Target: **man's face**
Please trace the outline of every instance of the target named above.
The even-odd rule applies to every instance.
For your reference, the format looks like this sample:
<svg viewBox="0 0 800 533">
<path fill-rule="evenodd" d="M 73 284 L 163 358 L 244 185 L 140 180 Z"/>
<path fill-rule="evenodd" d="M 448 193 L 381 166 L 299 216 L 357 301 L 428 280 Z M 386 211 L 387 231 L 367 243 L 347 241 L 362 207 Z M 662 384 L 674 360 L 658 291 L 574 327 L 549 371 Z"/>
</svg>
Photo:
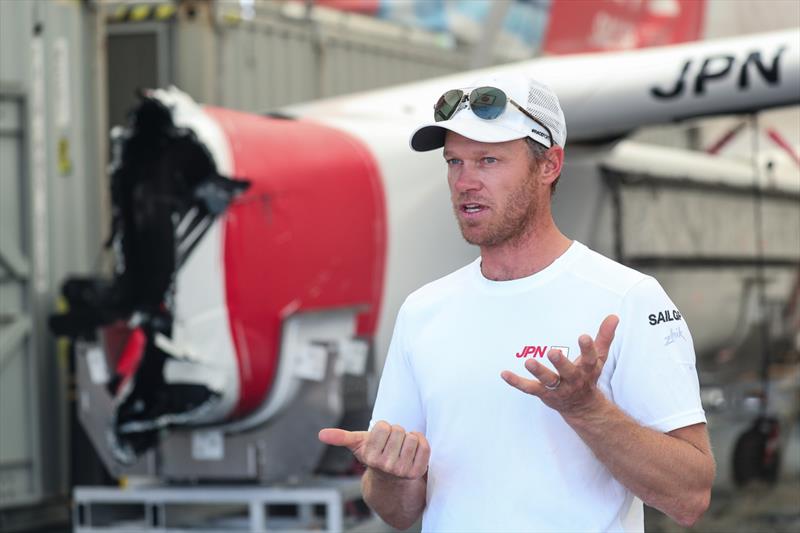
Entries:
<svg viewBox="0 0 800 533">
<path fill-rule="evenodd" d="M 525 139 L 500 143 L 481 143 L 448 131 L 443 153 L 448 166 L 448 179 L 454 211 L 465 240 L 471 244 L 489 248 L 517 241 L 529 231 L 534 222 L 542 193 L 549 195 L 548 189 L 537 182 L 536 170 L 532 165 Z"/>
</svg>

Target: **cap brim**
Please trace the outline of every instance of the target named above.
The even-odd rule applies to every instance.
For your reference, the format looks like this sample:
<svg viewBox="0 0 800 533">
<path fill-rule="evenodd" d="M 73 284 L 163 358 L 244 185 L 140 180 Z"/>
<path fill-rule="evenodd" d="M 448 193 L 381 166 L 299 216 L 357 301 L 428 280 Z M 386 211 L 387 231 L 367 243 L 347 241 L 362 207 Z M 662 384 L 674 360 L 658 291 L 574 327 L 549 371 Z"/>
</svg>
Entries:
<svg viewBox="0 0 800 533">
<path fill-rule="evenodd" d="M 447 131 L 451 131 L 468 138 L 480 142 L 493 143 L 510 141 L 523 138 L 528 135 L 515 129 L 505 127 L 498 123 L 493 123 L 471 120 L 449 120 L 425 125 L 415 130 L 410 139 L 409 144 L 413 150 L 421 152 L 433 150 L 444 146 Z"/>
</svg>

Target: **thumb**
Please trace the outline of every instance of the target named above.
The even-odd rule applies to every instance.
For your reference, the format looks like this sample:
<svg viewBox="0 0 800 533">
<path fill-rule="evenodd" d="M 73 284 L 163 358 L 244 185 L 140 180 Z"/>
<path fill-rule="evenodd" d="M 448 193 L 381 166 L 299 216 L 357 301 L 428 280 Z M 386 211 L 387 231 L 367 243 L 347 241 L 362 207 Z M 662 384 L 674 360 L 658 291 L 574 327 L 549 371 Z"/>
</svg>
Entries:
<svg viewBox="0 0 800 533">
<path fill-rule="evenodd" d="M 610 315 L 605 318 L 600 327 L 595 341 L 597 349 L 604 355 L 608 352 L 610 346 L 614 338 L 616 329 L 619 323 L 619 317 L 615 315 Z"/>
<path fill-rule="evenodd" d="M 367 441 L 368 432 L 364 431 L 350 431 L 334 428 L 325 428 L 320 431 L 318 436 L 321 441 L 327 444 L 335 446 L 343 446 L 349 448 L 352 452 L 361 447 Z"/>
</svg>

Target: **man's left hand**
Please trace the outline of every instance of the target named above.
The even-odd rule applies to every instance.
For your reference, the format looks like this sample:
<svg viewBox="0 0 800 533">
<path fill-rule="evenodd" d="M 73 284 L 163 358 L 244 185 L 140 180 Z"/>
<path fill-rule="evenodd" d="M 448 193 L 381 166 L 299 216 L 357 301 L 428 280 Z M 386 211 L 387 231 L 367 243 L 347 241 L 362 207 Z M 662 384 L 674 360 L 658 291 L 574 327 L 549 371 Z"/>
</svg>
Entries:
<svg viewBox="0 0 800 533">
<path fill-rule="evenodd" d="M 525 367 L 537 380 L 527 379 L 508 371 L 501 372 L 501 376 L 507 383 L 523 392 L 539 397 L 546 405 L 558 411 L 564 416 L 577 416 L 589 409 L 598 397 L 597 381 L 603 369 L 619 320 L 616 315 L 609 315 L 603 321 L 594 340 L 587 334 L 579 336 L 580 355 L 573 363 L 557 349 L 549 350 L 548 357 L 558 372 L 554 372 L 534 359 L 526 360 Z"/>
</svg>

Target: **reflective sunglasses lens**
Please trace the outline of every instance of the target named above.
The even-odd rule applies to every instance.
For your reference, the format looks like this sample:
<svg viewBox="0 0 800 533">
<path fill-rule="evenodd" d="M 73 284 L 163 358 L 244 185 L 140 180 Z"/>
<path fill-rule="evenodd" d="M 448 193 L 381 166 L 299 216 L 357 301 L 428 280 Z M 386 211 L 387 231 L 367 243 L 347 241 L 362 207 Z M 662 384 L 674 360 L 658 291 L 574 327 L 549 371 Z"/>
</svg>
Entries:
<svg viewBox="0 0 800 533">
<path fill-rule="evenodd" d="M 451 118 L 462 98 L 464 93 L 460 90 L 450 90 L 442 95 L 434 107 L 434 118 L 436 122 L 447 120 Z"/>
<path fill-rule="evenodd" d="M 473 90 L 470 96 L 470 106 L 475 115 L 483 119 L 494 119 L 500 116 L 504 111 L 506 104 L 506 95 L 502 90 L 491 87 L 483 87 Z"/>
</svg>

